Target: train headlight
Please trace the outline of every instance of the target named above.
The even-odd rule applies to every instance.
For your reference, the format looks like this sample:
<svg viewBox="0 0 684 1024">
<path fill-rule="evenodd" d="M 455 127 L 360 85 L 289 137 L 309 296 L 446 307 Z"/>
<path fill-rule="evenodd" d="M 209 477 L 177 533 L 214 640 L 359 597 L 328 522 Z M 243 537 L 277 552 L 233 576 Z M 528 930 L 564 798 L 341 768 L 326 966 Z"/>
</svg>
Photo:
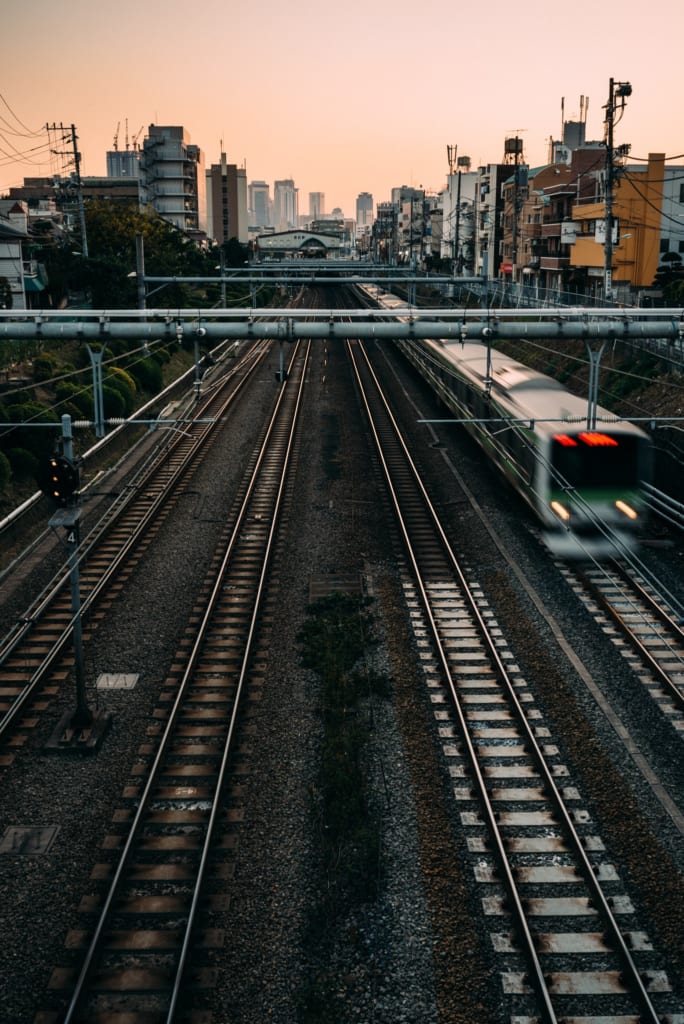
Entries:
<svg viewBox="0 0 684 1024">
<path fill-rule="evenodd" d="M 616 508 L 630 519 L 634 520 L 638 518 L 638 512 L 624 501 L 619 500 L 615 502 Z"/>
<path fill-rule="evenodd" d="M 570 518 L 570 510 L 557 500 L 555 500 L 550 503 L 551 510 L 561 519 L 567 522 Z"/>
</svg>

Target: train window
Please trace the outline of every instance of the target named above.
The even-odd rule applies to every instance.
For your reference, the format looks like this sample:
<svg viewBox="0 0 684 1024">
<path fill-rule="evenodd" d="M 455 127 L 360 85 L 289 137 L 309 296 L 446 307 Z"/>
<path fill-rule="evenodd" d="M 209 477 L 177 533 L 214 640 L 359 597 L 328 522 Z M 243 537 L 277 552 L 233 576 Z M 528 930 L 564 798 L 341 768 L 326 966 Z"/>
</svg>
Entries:
<svg viewBox="0 0 684 1024">
<path fill-rule="evenodd" d="M 536 463 L 535 454 L 533 447 L 527 439 L 515 428 L 511 428 L 507 433 L 505 437 L 505 443 L 512 457 L 518 466 L 518 470 L 522 479 L 529 483 L 533 477 Z"/>
<path fill-rule="evenodd" d="M 639 478 L 639 438 L 598 432 L 585 432 L 577 434 L 563 434 L 554 436 L 551 456 L 554 470 L 570 485 L 576 487 L 586 487 L 637 486 Z"/>
</svg>

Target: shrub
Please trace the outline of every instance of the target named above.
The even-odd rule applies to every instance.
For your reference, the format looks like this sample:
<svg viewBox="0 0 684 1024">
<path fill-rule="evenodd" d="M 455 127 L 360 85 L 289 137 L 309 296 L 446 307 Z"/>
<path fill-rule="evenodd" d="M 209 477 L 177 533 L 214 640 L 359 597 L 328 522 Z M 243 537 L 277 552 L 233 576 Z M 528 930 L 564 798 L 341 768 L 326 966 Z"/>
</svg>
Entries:
<svg viewBox="0 0 684 1024">
<path fill-rule="evenodd" d="M 130 372 L 140 389 L 152 394 L 157 394 L 161 389 L 163 385 L 163 378 L 160 364 L 155 359 L 148 357 L 137 362 L 130 368 Z"/>
<path fill-rule="evenodd" d="M 124 416 L 129 414 L 135 409 L 135 397 L 136 389 L 135 384 L 128 374 L 123 371 L 118 370 L 107 375 L 105 379 L 103 387 L 119 394 L 123 404 Z"/>
<path fill-rule="evenodd" d="M 9 460 L 5 453 L 0 452 L 0 491 L 5 489 L 11 481 L 12 475 L 11 465 Z"/>
<path fill-rule="evenodd" d="M 76 418 L 83 418 L 92 419 L 94 406 L 91 388 L 74 384 L 68 381 L 62 381 L 57 386 L 55 390 L 56 399 L 61 406 L 60 413 L 63 414 L 68 412 L 73 416 L 70 410 L 76 408 Z M 70 409 L 66 408 L 66 404 L 70 406 Z"/>
<path fill-rule="evenodd" d="M 170 361 L 171 356 L 167 348 L 163 347 L 156 347 L 151 353 L 151 358 L 161 365 L 164 365 Z"/>
<path fill-rule="evenodd" d="M 23 402 L 7 406 L 8 421 L 27 423 L 27 427 L 14 428 L 8 437 L 14 447 L 23 448 L 37 455 L 41 455 L 52 442 L 53 436 L 50 431 L 43 428 L 39 429 L 32 428 L 29 424 L 39 424 L 52 423 L 59 430 L 59 419 L 55 412 L 36 402 Z"/>
<path fill-rule="evenodd" d="M 35 454 L 22 448 L 12 448 L 7 451 L 6 455 L 13 475 L 18 481 L 25 481 L 36 478 L 39 464 L 39 459 Z"/>
<path fill-rule="evenodd" d="M 91 399 L 89 411 L 85 413 L 71 401 L 65 401 L 60 407 L 60 415 L 69 415 L 72 421 L 87 420 L 92 420 L 94 417 L 94 412 L 92 400 Z"/>
<path fill-rule="evenodd" d="M 104 414 L 106 419 L 123 418 L 127 415 L 125 398 L 118 389 L 111 387 L 108 384 L 103 386 L 103 400 Z"/>
<path fill-rule="evenodd" d="M 33 363 L 33 375 L 35 383 L 47 381 L 56 376 L 56 364 L 52 358 L 46 355 L 36 357 Z"/>
</svg>

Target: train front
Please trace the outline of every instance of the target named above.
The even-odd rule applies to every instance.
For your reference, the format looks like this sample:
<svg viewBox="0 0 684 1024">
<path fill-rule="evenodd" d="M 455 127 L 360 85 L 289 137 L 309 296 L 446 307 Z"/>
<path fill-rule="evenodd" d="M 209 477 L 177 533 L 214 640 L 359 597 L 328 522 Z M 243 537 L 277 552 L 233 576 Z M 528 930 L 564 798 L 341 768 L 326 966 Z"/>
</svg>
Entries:
<svg viewBox="0 0 684 1024">
<path fill-rule="evenodd" d="M 546 474 L 546 507 L 544 540 L 553 553 L 564 559 L 619 557 L 635 548 L 644 525 L 643 484 L 651 479 L 651 442 L 645 433 L 629 423 L 620 423 L 594 429 L 575 427 L 550 433 Z"/>
</svg>

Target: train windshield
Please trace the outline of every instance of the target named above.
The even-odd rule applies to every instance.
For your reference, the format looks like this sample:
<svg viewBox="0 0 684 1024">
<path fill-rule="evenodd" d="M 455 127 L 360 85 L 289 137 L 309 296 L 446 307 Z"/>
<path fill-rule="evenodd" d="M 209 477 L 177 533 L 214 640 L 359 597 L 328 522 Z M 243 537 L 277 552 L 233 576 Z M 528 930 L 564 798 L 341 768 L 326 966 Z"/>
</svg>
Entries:
<svg viewBox="0 0 684 1024">
<path fill-rule="evenodd" d="M 585 431 L 578 433 L 554 435 L 552 453 L 553 468 L 569 485 L 579 488 L 593 487 L 598 488 L 624 488 L 637 487 L 639 483 L 639 437 L 596 431 Z"/>
</svg>

